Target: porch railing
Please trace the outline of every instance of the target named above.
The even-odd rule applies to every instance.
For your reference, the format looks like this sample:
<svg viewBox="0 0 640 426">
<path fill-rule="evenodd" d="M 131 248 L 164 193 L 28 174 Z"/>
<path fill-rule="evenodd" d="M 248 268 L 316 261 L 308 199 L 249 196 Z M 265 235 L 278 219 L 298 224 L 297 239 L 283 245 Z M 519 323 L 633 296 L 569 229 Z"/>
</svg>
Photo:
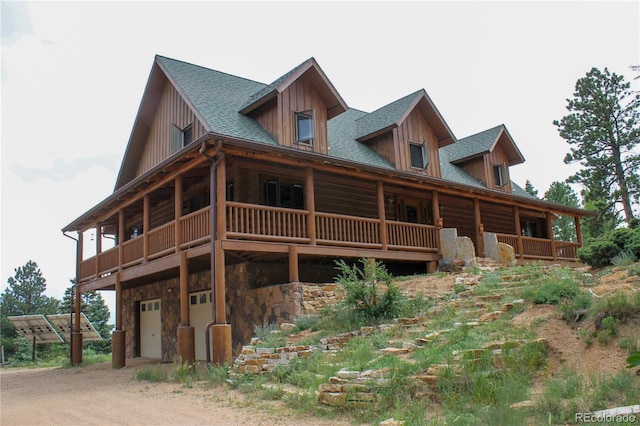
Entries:
<svg viewBox="0 0 640 426">
<path fill-rule="evenodd" d="M 438 251 L 437 230 L 436 226 L 392 221 L 387 221 L 388 247 L 394 249 L 418 249 L 436 252 Z"/>
<path fill-rule="evenodd" d="M 173 221 L 149 231 L 148 236 L 149 253 L 148 254 L 149 258 L 154 258 L 161 257 L 167 254 L 175 251 L 175 223 Z"/>
<path fill-rule="evenodd" d="M 380 220 L 375 219 L 336 214 L 324 213 L 316 213 L 316 218 L 315 223 L 318 243 L 325 244 L 342 245 L 362 247 L 382 247 L 379 240 L 380 234 Z"/>
<path fill-rule="evenodd" d="M 518 246 L 518 236 L 509 234 L 496 234 L 498 241 L 509 245 L 513 247 L 517 257 L 533 259 L 564 260 L 575 260 L 577 257 L 577 249 L 581 245 L 575 242 L 571 242 L 555 240 L 555 253 L 553 250 L 552 240 L 548 239 L 529 237 L 524 236 L 520 237 L 522 241 L 522 254 Z"/>
<path fill-rule="evenodd" d="M 182 238 L 180 248 L 186 248 L 199 245 L 205 243 L 210 240 L 210 208 L 206 207 L 204 208 L 183 216 L 179 218 Z"/>
<path fill-rule="evenodd" d="M 280 208 L 236 202 L 227 202 L 227 235 L 230 237 L 277 241 L 302 242 L 310 242 L 307 233 L 307 217 L 309 212 L 305 210 Z"/>
</svg>

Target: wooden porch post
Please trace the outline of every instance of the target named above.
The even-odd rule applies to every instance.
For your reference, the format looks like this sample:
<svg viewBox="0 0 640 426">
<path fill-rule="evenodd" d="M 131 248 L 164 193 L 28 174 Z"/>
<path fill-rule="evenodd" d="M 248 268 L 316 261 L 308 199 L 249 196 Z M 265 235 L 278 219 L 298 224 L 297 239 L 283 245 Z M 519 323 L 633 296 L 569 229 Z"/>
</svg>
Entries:
<svg viewBox="0 0 640 426">
<path fill-rule="evenodd" d="M 148 193 L 143 196 L 143 257 L 144 261 L 148 261 L 149 249 L 149 241 L 150 219 L 150 210 L 151 212 L 150 203 L 150 196 Z"/>
<path fill-rule="evenodd" d="M 81 296 L 79 280 L 80 276 L 79 271 L 83 256 L 83 231 L 78 231 L 78 238 L 76 248 L 76 257 L 77 261 L 76 272 L 76 283 L 75 288 L 71 291 L 75 291 L 75 304 L 74 309 L 75 317 L 75 321 L 72 325 L 71 342 L 71 364 L 75 366 L 82 363 L 82 336 L 80 324 L 80 313 L 81 301 L 80 296 Z M 96 265 L 97 263 L 97 256 L 96 258 Z"/>
<path fill-rule="evenodd" d="M 433 225 L 437 227 L 441 226 L 440 208 L 439 201 L 439 195 L 438 191 L 434 189 L 432 192 L 432 207 Z M 436 241 L 438 246 L 438 250 L 440 250 L 439 232 L 436 232 Z"/>
<path fill-rule="evenodd" d="M 298 254 L 297 245 L 292 243 L 289 247 L 289 282 L 299 282 L 299 275 Z"/>
<path fill-rule="evenodd" d="M 120 271 L 123 267 L 124 261 L 124 255 L 123 244 L 125 241 L 126 232 L 125 227 L 125 216 L 124 209 L 120 209 L 118 213 L 118 223 L 119 221 L 118 230 L 118 264 Z"/>
<path fill-rule="evenodd" d="M 576 233 L 577 242 L 581 248 L 582 244 L 583 245 L 582 233 L 581 232 L 580 217 L 578 216 L 574 216 L 574 221 Z"/>
<path fill-rule="evenodd" d="M 176 252 L 180 251 L 180 247 L 182 240 L 182 229 L 180 220 L 182 213 L 183 185 L 183 180 L 182 175 L 177 175 L 175 179 L 174 198 L 175 198 L 174 207 L 174 213 L 175 223 L 174 230 L 175 250 Z"/>
<path fill-rule="evenodd" d="M 554 261 L 557 257 L 556 246 L 555 238 L 554 238 L 552 222 L 552 217 L 551 212 L 548 211 L 545 213 L 547 226 L 547 231 L 549 238 L 551 241 L 551 254 Z"/>
<path fill-rule="evenodd" d="M 180 324 L 177 330 L 177 338 L 178 354 L 182 363 L 187 363 L 191 364 L 195 363 L 195 328 L 190 325 L 190 305 L 188 279 L 189 274 L 188 270 L 187 253 L 183 250 L 180 254 L 179 280 L 180 288 Z"/>
<path fill-rule="evenodd" d="M 484 256 L 484 251 L 482 235 L 482 224 L 480 207 L 479 198 L 473 198 L 474 216 L 475 229 L 476 247 L 476 256 L 480 257 Z"/>
<path fill-rule="evenodd" d="M 311 245 L 316 245 L 316 234 L 315 211 L 314 177 L 313 168 L 309 167 L 305 167 L 305 198 L 306 208 L 309 213 L 307 217 L 307 230 Z"/>
<path fill-rule="evenodd" d="M 116 295 L 115 300 L 116 305 L 115 310 L 115 329 L 112 334 L 112 368 L 116 369 L 123 368 L 126 363 L 126 341 L 125 339 L 126 333 L 122 328 L 122 317 L 123 303 L 122 288 L 119 271 L 117 272 L 115 278 L 116 279 L 115 288 Z"/>
<path fill-rule="evenodd" d="M 101 222 L 97 222 L 95 230 L 96 236 L 95 235 L 96 241 L 96 256 L 95 267 L 96 279 L 99 275 L 100 271 L 100 256 L 99 256 L 102 251 L 101 226 Z"/>
<path fill-rule="evenodd" d="M 519 209 L 518 205 L 513 207 L 515 225 L 515 229 L 517 240 L 517 251 L 521 259 L 525 258 L 524 257 L 524 250 L 522 237 L 522 233 L 520 219 Z"/>
<path fill-rule="evenodd" d="M 382 181 L 379 180 L 376 182 L 377 186 L 378 215 L 380 221 L 380 225 L 379 234 L 380 242 L 382 246 L 382 250 L 387 250 L 388 242 L 388 236 L 386 222 L 386 216 L 384 194 L 384 186 Z"/>
<path fill-rule="evenodd" d="M 211 198 L 211 204 L 215 204 L 216 215 L 214 219 L 215 230 L 212 228 L 212 241 L 215 249 L 212 261 L 212 278 L 215 284 L 214 304 L 215 308 L 215 323 L 212 327 L 213 346 L 212 357 L 212 362 L 217 364 L 232 363 L 232 342 L 231 325 L 226 322 L 226 304 L 225 295 L 226 291 L 225 274 L 225 255 L 222 246 L 222 240 L 226 239 L 226 168 L 224 155 L 221 151 L 218 158 L 212 167 L 212 174 L 216 173 L 212 183 L 215 183 L 215 193 Z"/>
</svg>

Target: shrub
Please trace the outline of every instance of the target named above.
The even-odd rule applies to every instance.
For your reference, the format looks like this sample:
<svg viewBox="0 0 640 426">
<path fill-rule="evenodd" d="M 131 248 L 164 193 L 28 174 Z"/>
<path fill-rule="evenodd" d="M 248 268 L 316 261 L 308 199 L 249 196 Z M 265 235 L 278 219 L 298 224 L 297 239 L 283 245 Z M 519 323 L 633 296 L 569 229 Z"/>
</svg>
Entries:
<svg viewBox="0 0 640 426">
<path fill-rule="evenodd" d="M 620 255 L 621 252 L 627 252 L 636 257 L 640 257 L 640 228 L 619 228 L 599 238 L 591 239 L 586 242 L 585 246 L 580 248 L 577 253 L 579 259 L 583 262 L 596 267 L 603 267 L 611 264 L 613 258 Z"/>
<path fill-rule="evenodd" d="M 617 335 L 618 327 L 620 320 L 612 316 L 608 316 L 602 319 L 602 327 L 604 331 L 608 334 L 613 336 Z"/>
<path fill-rule="evenodd" d="M 392 277 L 383 264 L 372 259 L 361 259 L 362 269 L 355 264 L 351 266 L 342 260 L 336 261 L 336 267 L 339 271 L 336 281 L 343 286 L 345 293 L 345 304 L 371 320 L 390 319 L 398 316 L 404 303 L 404 298 L 399 289 L 392 281 Z M 386 286 L 385 291 L 379 292 L 378 285 Z"/>
<path fill-rule="evenodd" d="M 621 250 L 618 254 L 611 258 L 611 263 L 615 266 L 629 266 L 636 261 L 635 255 L 629 250 Z"/>
</svg>

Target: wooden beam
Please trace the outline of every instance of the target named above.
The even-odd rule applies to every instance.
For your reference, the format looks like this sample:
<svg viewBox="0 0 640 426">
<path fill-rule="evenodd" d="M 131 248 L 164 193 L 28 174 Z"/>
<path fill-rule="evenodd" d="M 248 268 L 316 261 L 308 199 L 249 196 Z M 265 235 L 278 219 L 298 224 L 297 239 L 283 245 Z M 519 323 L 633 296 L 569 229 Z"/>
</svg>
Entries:
<svg viewBox="0 0 640 426">
<path fill-rule="evenodd" d="M 216 195 L 215 200 L 213 198 L 210 202 L 216 202 L 217 206 L 216 226 L 217 234 L 217 239 L 222 240 L 226 239 L 226 162 L 224 157 L 222 157 L 216 167 L 216 186 L 215 191 Z"/>
<path fill-rule="evenodd" d="M 574 221 L 576 234 L 577 242 L 581 247 L 583 245 L 583 241 L 582 236 L 580 221 L 580 217 L 576 216 L 574 216 Z"/>
<path fill-rule="evenodd" d="M 316 241 L 315 202 L 314 177 L 313 168 L 309 167 L 305 167 L 305 198 L 306 208 L 309 213 L 307 217 L 307 232 L 310 240 L 310 244 L 315 245 Z"/>
<path fill-rule="evenodd" d="M 291 244 L 289 247 L 289 282 L 299 282 L 299 275 L 298 256 L 297 245 Z"/>
<path fill-rule="evenodd" d="M 125 241 L 126 233 L 125 226 L 125 220 L 124 209 L 120 209 L 118 212 L 118 224 L 119 222 L 118 229 L 118 262 L 119 270 L 123 268 L 124 259 L 124 255 L 123 244 Z"/>
<path fill-rule="evenodd" d="M 149 251 L 149 241 L 150 219 L 151 210 L 150 205 L 151 201 L 148 193 L 143 196 L 143 257 L 144 261 L 148 261 Z"/>
<path fill-rule="evenodd" d="M 380 220 L 379 235 L 381 246 L 382 244 L 382 250 L 387 250 L 388 240 L 388 236 L 386 222 L 385 202 L 384 197 L 384 184 L 381 180 L 376 181 L 377 194 L 378 216 Z"/>
<path fill-rule="evenodd" d="M 514 205 L 513 210 L 516 236 L 517 238 L 517 250 L 521 259 L 524 259 L 524 246 L 522 238 L 522 231 L 521 227 L 519 207 Z"/>
<path fill-rule="evenodd" d="M 180 297 L 180 326 L 190 326 L 190 309 L 188 277 L 189 277 L 188 265 L 186 252 L 182 251 L 180 254 L 179 279 Z"/>
<path fill-rule="evenodd" d="M 216 264 L 215 269 L 215 292 L 214 296 L 215 310 L 215 318 L 216 324 L 226 324 L 226 303 L 225 296 L 226 292 L 224 251 L 220 239 L 215 242 L 216 246 L 215 260 Z"/>
<path fill-rule="evenodd" d="M 551 255 L 554 260 L 557 258 L 556 246 L 556 242 L 554 237 L 552 220 L 552 216 L 551 212 L 547 211 L 546 214 L 546 218 L 548 237 L 550 239 L 551 243 Z"/>
<path fill-rule="evenodd" d="M 476 255 L 481 258 L 484 254 L 482 235 L 481 231 L 482 225 L 480 206 L 479 199 L 477 198 L 473 198 L 474 216 L 475 229 L 476 247 Z"/>
<path fill-rule="evenodd" d="M 123 306 L 122 287 L 120 279 L 120 274 L 116 272 L 115 277 L 115 290 L 116 294 L 115 301 L 116 306 L 115 307 L 115 326 L 116 330 L 122 330 L 122 316 Z"/>
<path fill-rule="evenodd" d="M 180 247 L 182 240 L 182 230 L 180 218 L 182 215 L 183 189 L 183 179 L 182 175 L 176 175 L 174 182 L 174 204 L 175 232 L 174 236 L 175 242 L 175 248 L 176 252 L 180 251 Z"/>
</svg>

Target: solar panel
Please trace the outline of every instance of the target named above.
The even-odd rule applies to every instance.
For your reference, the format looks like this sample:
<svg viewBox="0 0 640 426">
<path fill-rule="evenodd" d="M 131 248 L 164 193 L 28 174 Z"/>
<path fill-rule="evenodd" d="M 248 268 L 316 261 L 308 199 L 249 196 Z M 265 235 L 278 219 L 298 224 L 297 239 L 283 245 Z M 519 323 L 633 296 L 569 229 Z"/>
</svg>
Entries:
<svg viewBox="0 0 640 426">
<path fill-rule="evenodd" d="M 36 315 L 12 316 L 7 317 L 19 332 L 31 341 L 34 337 L 36 343 L 53 343 L 62 342 L 63 340 L 55 329 L 42 314 Z"/>
<path fill-rule="evenodd" d="M 71 314 L 64 314 L 52 315 L 46 316 L 56 329 L 60 331 L 66 342 L 69 338 L 69 335 L 75 322 L 75 313 L 73 314 L 73 323 L 70 322 Z M 82 341 L 99 341 L 103 340 L 95 328 L 88 319 L 84 313 L 81 313 L 80 320 L 80 330 L 83 334 Z"/>
</svg>

